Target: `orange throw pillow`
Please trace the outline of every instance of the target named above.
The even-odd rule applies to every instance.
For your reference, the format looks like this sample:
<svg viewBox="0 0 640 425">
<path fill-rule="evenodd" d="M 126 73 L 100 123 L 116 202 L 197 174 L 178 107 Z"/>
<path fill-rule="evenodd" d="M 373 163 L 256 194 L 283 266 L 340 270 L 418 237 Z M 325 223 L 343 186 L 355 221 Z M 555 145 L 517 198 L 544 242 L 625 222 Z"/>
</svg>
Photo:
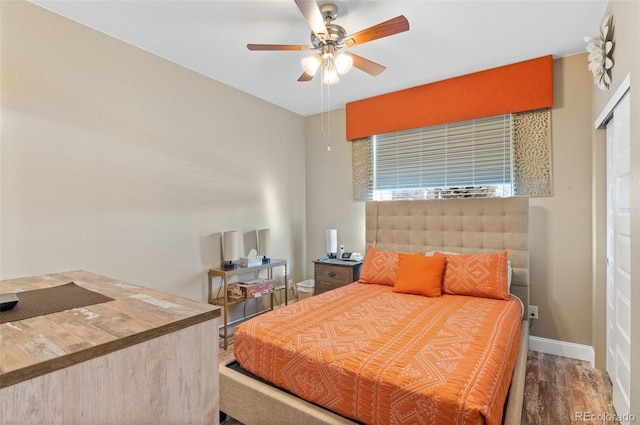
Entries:
<svg viewBox="0 0 640 425">
<path fill-rule="evenodd" d="M 361 269 L 359 283 L 378 284 L 393 286 L 396 279 L 396 275 L 398 262 L 398 256 L 397 252 L 378 250 L 370 246 L 367 249 Z"/>
<path fill-rule="evenodd" d="M 505 300 L 509 299 L 507 264 L 507 251 L 488 254 L 473 254 L 447 255 L 437 252 L 433 257 L 446 257 L 446 262 L 443 283 L 443 289 L 445 294 L 465 295 Z"/>
<path fill-rule="evenodd" d="M 414 254 L 409 254 L 399 253 L 398 269 L 395 284 L 392 290 L 394 292 L 422 295 L 429 297 L 439 297 L 441 293 L 442 278 L 445 265 L 446 256 L 426 256 L 422 253 Z"/>
</svg>

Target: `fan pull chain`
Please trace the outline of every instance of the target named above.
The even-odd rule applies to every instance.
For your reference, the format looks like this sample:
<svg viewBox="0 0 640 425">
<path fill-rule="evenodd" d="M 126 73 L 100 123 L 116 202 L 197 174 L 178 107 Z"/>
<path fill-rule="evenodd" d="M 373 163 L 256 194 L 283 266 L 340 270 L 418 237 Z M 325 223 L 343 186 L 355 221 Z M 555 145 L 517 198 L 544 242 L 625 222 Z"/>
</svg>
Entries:
<svg viewBox="0 0 640 425">
<path fill-rule="evenodd" d="M 327 152 L 331 152 L 330 135 L 330 127 L 331 123 L 330 118 L 330 109 L 329 111 L 330 103 L 330 89 L 331 85 L 327 84 Z"/>
<path fill-rule="evenodd" d="M 320 130 L 319 135 L 327 135 L 327 151 L 331 153 L 330 134 L 330 114 L 329 110 L 330 100 L 330 85 L 321 83 L 324 79 L 325 67 L 321 65 L 320 70 Z M 326 113 L 327 129 L 325 132 L 325 97 L 324 93 L 323 86 L 327 86 L 326 105 Z"/>
<path fill-rule="evenodd" d="M 322 65 L 320 68 L 320 85 L 319 83 L 320 91 L 320 135 L 324 134 L 324 96 L 322 80 L 324 77 L 324 68 Z"/>
</svg>

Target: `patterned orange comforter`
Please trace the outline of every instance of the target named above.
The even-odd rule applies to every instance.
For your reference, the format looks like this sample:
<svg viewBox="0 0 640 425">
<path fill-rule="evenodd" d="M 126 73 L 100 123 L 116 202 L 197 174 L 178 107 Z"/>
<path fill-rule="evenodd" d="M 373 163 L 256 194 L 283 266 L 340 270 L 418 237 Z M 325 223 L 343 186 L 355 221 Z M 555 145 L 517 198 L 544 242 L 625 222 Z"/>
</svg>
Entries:
<svg viewBox="0 0 640 425">
<path fill-rule="evenodd" d="M 351 419 L 370 424 L 499 424 L 519 346 L 522 310 L 520 301 L 512 295 L 509 301 L 453 295 L 444 295 L 439 298 L 393 293 L 390 286 L 354 283 L 344 287 L 315 296 L 249 320 L 236 328 L 234 347 L 235 357 L 246 370 L 305 399 Z"/>
</svg>

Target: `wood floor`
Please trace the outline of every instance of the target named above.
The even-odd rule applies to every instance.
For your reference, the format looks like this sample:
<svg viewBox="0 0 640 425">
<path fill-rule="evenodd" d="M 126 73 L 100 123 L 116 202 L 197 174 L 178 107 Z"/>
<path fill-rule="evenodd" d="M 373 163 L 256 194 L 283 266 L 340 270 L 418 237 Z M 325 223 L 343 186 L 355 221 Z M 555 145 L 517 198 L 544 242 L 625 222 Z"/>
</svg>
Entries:
<svg viewBox="0 0 640 425">
<path fill-rule="evenodd" d="M 557 425 L 590 424 L 613 425 L 619 422 L 594 420 L 613 415 L 611 383 L 606 372 L 598 369 L 592 369 L 588 362 L 581 361 L 529 350 L 527 364 L 527 374 L 525 388 L 525 397 L 523 409 L 522 425 Z M 221 363 L 233 356 L 233 345 L 227 350 L 220 349 L 220 359 Z M 243 425 L 229 417 L 223 424 L 228 425 Z"/>
<path fill-rule="evenodd" d="M 527 373 L 525 387 L 525 397 L 523 409 L 522 425 L 551 424 L 618 424 L 613 421 L 593 420 L 599 418 L 612 417 L 615 413 L 612 404 L 612 389 L 611 382 L 605 371 L 598 369 L 593 369 L 588 362 L 581 361 L 529 350 L 527 364 Z"/>
</svg>

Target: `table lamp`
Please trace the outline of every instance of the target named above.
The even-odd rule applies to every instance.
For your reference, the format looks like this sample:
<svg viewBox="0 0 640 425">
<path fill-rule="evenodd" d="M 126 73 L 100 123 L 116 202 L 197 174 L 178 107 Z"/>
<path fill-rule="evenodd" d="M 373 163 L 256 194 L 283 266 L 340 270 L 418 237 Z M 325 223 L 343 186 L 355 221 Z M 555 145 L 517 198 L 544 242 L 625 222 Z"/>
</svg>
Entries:
<svg viewBox="0 0 640 425">
<path fill-rule="evenodd" d="M 326 250 L 328 258 L 336 258 L 338 249 L 337 246 L 337 229 L 326 229 Z"/>
<path fill-rule="evenodd" d="M 237 231 L 228 231 L 223 233 L 223 270 L 231 270 L 236 269 L 237 265 L 237 258 L 238 246 L 237 248 L 238 238 Z"/>
<path fill-rule="evenodd" d="M 270 250 L 270 229 L 261 229 L 257 231 L 257 241 L 258 255 L 263 256 L 263 264 L 267 264 L 270 263 L 270 256 L 269 258 Z"/>
</svg>

